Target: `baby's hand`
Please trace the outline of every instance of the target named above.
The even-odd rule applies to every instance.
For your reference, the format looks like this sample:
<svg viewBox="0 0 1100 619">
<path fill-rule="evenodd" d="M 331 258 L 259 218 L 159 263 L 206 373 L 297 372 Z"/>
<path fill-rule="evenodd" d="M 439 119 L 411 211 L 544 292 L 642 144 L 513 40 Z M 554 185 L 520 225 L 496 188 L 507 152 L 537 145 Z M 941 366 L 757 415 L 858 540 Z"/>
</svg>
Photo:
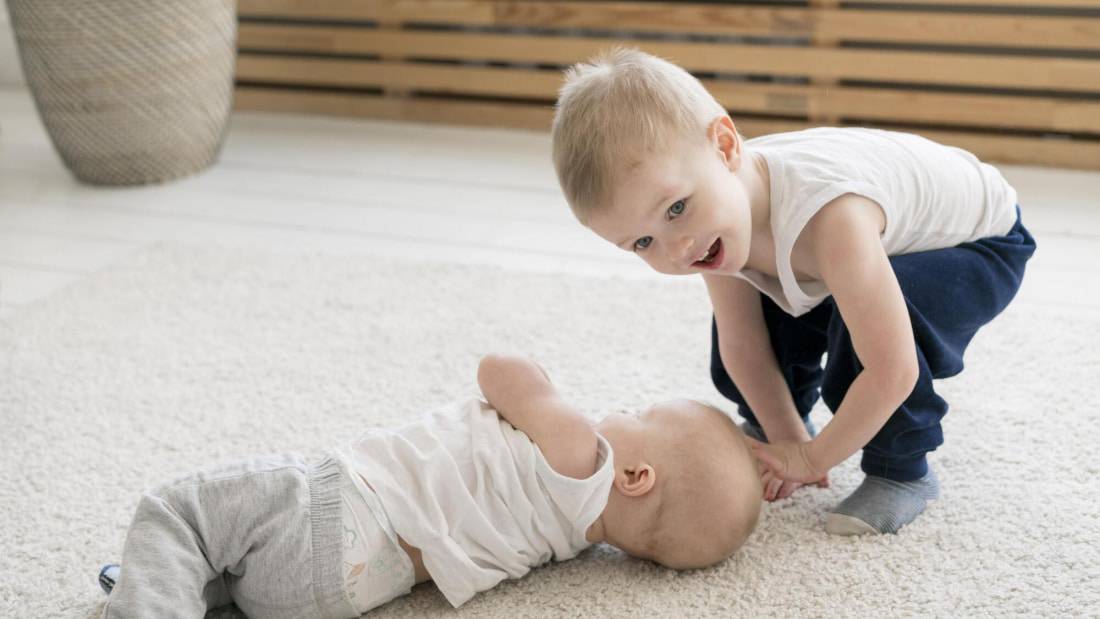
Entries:
<svg viewBox="0 0 1100 619">
<path fill-rule="evenodd" d="M 820 485 L 823 481 L 827 485 L 827 470 L 821 470 L 812 463 L 809 454 L 810 441 L 802 442 L 785 441 L 771 444 L 764 443 L 745 437 L 753 454 L 757 459 L 767 470 L 765 474 L 770 473 L 776 479 L 786 482 L 797 482 L 801 484 L 813 482 Z M 767 486 L 764 494 L 767 496 Z M 793 492 L 794 488 L 789 491 Z"/>
</svg>

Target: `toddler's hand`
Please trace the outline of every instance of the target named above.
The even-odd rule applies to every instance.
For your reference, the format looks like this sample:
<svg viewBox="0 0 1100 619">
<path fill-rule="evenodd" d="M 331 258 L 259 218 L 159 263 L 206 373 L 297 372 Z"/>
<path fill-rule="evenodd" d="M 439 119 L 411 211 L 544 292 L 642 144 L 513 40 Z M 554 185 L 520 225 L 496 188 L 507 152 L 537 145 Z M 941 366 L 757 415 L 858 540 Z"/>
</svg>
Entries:
<svg viewBox="0 0 1100 619">
<path fill-rule="evenodd" d="M 793 494 L 796 490 L 804 485 L 800 482 L 788 481 L 783 480 L 775 476 L 767 466 L 760 464 L 763 493 L 764 500 L 771 502 L 787 498 Z M 830 485 L 827 475 L 812 483 L 817 487 L 826 488 Z"/>
<path fill-rule="evenodd" d="M 750 449 L 759 462 L 764 465 L 774 478 L 788 482 L 797 482 L 801 484 L 812 482 L 820 483 L 823 479 L 827 485 L 827 470 L 820 470 L 811 462 L 808 449 L 810 442 L 797 442 L 789 441 L 773 443 L 763 443 L 747 437 Z"/>
</svg>

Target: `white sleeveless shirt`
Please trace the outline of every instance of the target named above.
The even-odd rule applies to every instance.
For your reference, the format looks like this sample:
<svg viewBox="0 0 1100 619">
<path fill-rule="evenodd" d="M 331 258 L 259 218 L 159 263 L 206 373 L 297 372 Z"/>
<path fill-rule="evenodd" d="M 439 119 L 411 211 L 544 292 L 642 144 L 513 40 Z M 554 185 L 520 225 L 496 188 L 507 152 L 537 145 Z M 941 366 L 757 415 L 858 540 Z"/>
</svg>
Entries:
<svg viewBox="0 0 1100 619">
<path fill-rule="evenodd" d="M 830 294 L 823 281 L 797 281 L 791 265 L 791 252 L 805 225 L 824 205 L 843 194 L 859 194 L 879 204 L 885 215 L 886 225 L 881 240 L 888 256 L 956 246 L 963 242 L 1006 234 L 1016 221 L 1017 194 L 997 170 L 964 150 L 939 144 L 913 134 L 861 128 L 818 128 L 764 136 L 747 141 L 750 151 L 759 153 L 766 161 L 770 178 L 771 226 L 775 241 L 778 278 L 745 268 L 737 276 L 748 281 L 790 315 L 799 316 L 811 310 Z"/>
<path fill-rule="evenodd" d="M 563 476 L 552 469 L 537 446 L 524 434 L 505 421 L 487 404 L 477 398 L 429 412 L 417 422 L 393 429 L 372 429 L 363 434 L 344 452 L 354 472 L 360 474 L 372 486 L 397 534 L 412 546 L 421 550 L 425 568 L 450 603 L 456 607 L 505 579 L 523 577 L 531 568 L 551 560 L 568 560 L 590 545 L 584 535 L 607 505 L 613 478 L 613 451 L 604 437 L 598 435 L 598 465 L 596 473 L 584 480 Z"/>
</svg>

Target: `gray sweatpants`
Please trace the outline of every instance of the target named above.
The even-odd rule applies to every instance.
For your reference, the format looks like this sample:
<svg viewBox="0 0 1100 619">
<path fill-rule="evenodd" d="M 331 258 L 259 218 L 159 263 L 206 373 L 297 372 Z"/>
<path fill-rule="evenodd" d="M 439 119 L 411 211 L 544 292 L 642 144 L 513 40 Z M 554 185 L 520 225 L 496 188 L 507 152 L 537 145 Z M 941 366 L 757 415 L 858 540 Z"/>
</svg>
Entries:
<svg viewBox="0 0 1100 619">
<path fill-rule="evenodd" d="M 250 618 L 279 619 L 357 617 L 344 588 L 341 570 L 343 554 L 340 492 L 343 485 L 353 483 L 341 461 L 331 456 L 308 460 L 291 454 L 247 459 L 183 477 L 142 495 L 126 538 L 118 581 L 103 611 L 103 619 L 188 617 L 202 618 L 207 610 L 233 602 Z"/>
</svg>

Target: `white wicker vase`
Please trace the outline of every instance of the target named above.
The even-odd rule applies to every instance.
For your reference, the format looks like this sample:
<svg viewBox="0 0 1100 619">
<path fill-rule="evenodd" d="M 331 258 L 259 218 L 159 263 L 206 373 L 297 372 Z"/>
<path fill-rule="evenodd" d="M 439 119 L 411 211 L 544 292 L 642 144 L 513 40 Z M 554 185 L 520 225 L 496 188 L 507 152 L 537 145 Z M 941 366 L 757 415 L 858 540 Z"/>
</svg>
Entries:
<svg viewBox="0 0 1100 619">
<path fill-rule="evenodd" d="M 220 152 L 232 103 L 237 24 L 235 0 L 7 0 L 25 75 L 43 122 L 62 160 L 78 179 L 91 184 L 128 185 L 162 182 L 199 172 L 213 163 Z"/>
</svg>

